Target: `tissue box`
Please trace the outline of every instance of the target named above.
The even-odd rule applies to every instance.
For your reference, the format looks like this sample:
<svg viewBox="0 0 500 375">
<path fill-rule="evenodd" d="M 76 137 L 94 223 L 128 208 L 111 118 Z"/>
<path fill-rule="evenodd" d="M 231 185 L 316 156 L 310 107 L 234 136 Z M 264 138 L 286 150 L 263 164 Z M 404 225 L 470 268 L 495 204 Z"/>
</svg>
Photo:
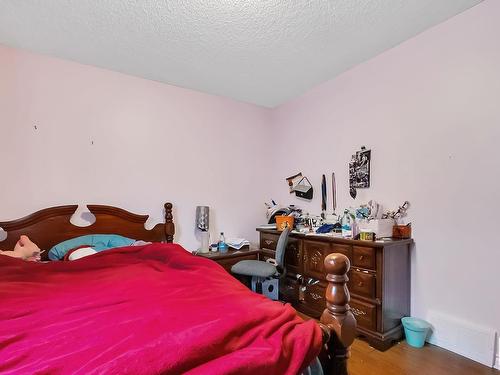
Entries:
<svg viewBox="0 0 500 375">
<path fill-rule="evenodd" d="M 393 232 L 394 220 L 392 219 L 377 219 L 369 220 L 363 219 L 358 222 L 359 231 L 368 232 L 374 232 L 377 238 L 387 237 L 391 237 Z"/>
</svg>

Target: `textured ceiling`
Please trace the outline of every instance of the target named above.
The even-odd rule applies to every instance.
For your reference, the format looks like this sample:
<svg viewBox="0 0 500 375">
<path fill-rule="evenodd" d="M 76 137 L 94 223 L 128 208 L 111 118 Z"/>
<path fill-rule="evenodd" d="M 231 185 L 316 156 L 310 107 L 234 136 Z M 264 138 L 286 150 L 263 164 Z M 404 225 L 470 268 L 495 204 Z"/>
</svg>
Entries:
<svg viewBox="0 0 500 375">
<path fill-rule="evenodd" d="M 0 0 L 0 43 L 201 91 L 224 96 L 269 107 L 273 107 L 301 94 L 316 84 L 328 80 L 355 65 L 480 2 L 479 0 L 229 0 Z"/>
</svg>

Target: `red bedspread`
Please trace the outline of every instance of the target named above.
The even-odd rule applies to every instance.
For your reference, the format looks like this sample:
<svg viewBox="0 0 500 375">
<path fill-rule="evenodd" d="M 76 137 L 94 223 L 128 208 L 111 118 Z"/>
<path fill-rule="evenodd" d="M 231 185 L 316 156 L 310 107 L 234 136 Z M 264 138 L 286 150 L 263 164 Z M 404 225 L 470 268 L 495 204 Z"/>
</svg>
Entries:
<svg viewBox="0 0 500 375">
<path fill-rule="evenodd" d="M 250 292 L 211 260 L 193 256 L 178 245 L 166 244 L 154 244 L 146 246 L 122 248 L 104 252 L 73 262 L 32 263 L 0 255 L 0 374 L 7 374 L 101 374 L 182 374 L 294 374 L 309 364 L 319 352 L 321 345 L 321 331 L 313 321 L 303 322 L 291 307 Z"/>
</svg>

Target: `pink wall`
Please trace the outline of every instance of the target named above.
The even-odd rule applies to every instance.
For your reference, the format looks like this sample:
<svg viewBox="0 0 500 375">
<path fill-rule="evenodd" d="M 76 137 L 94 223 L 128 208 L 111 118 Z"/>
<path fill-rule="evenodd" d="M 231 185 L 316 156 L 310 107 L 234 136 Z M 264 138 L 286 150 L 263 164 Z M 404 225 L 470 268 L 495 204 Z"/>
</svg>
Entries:
<svg viewBox="0 0 500 375">
<path fill-rule="evenodd" d="M 162 218 L 161 207 L 166 200 L 171 200 L 176 208 L 175 215 L 178 225 L 177 240 L 190 249 L 197 249 L 198 243 L 194 235 L 195 205 L 205 204 L 212 207 L 212 234 L 222 229 L 228 235 L 248 237 L 255 240 L 255 227 L 264 217 L 263 203 L 264 187 L 253 182 L 264 173 L 257 165 L 263 165 L 267 152 L 261 149 L 263 133 L 268 125 L 269 113 L 267 109 L 100 69 L 20 51 L 0 46 L 0 157 L 2 161 L 2 178 L 0 186 L 1 219 L 13 219 L 47 206 L 74 203 L 105 203 L 127 208 L 134 212 L 151 214 L 157 221 Z"/>
<path fill-rule="evenodd" d="M 254 227 L 263 221 L 263 201 L 271 198 L 301 205 L 312 213 L 320 213 L 319 186 L 321 173 L 337 172 L 339 208 L 375 199 L 392 208 L 408 198 L 416 243 L 412 258 L 412 314 L 429 320 L 436 326 L 434 342 L 485 363 L 488 356 L 488 345 L 481 347 L 481 332 L 500 330 L 500 301 L 498 297 L 498 270 L 500 258 L 495 239 L 500 209 L 500 187 L 498 147 L 500 139 L 500 44 L 499 1 L 489 0 L 314 89 L 307 94 L 272 111 L 237 102 L 87 66 L 0 47 L 0 157 L 3 162 L 0 189 L 1 219 L 16 218 L 46 206 L 73 203 L 109 203 L 161 219 L 161 206 L 166 199 L 176 204 L 177 240 L 192 250 L 199 245 L 193 230 L 195 205 L 212 205 L 212 233 L 223 230 L 230 235 L 241 235 L 256 240 Z M 347 194 L 347 165 L 350 155 L 363 144 L 372 149 L 372 188 L 360 192 L 355 202 Z M 316 188 L 316 197 L 310 205 L 289 196 L 284 178 L 298 170 L 308 175 Z"/>
<path fill-rule="evenodd" d="M 428 319 L 436 325 L 435 342 L 485 363 L 492 358 L 484 347 L 480 347 L 477 340 L 482 331 L 500 330 L 500 307 L 498 273 L 500 258 L 496 237 L 498 232 L 500 207 L 500 159 L 497 152 L 500 139 L 500 22 L 500 2 L 491 0 L 483 3 L 312 90 L 305 95 L 282 106 L 273 112 L 273 137 L 280 140 L 274 156 L 277 162 L 273 174 L 273 196 L 282 202 L 299 204 L 316 214 L 320 212 L 320 174 L 336 172 L 339 191 L 338 199 L 340 209 L 374 199 L 394 209 L 406 199 L 411 202 L 410 219 L 413 223 L 416 247 L 412 255 L 412 311 L 414 315 Z M 358 191 L 358 199 L 352 200 L 348 193 L 348 162 L 351 154 L 363 144 L 372 149 L 372 188 Z M 305 173 L 317 189 L 316 197 L 310 205 L 288 195 L 284 178 L 298 171 Z M 296 158 L 281 157 L 292 149 Z M 466 328 L 470 328 L 475 336 L 467 336 Z"/>
</svg>

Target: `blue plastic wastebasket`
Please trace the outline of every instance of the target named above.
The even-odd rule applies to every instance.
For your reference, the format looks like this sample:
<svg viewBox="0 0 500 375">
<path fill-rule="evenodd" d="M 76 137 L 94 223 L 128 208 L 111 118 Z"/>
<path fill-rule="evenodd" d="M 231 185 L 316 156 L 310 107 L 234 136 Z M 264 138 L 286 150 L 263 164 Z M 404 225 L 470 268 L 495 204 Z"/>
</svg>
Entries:
<svg viewBox="0 0 500 375">
<path fill-rule="evenodd" d="M 421 319 L 409 317 L 402 318 L 402 322 L 404 329 L 407 343 L 411 346 L 417 348 L 422 348 L 424 345 L 431 326 L 429 323 Z"/>
</svg>

